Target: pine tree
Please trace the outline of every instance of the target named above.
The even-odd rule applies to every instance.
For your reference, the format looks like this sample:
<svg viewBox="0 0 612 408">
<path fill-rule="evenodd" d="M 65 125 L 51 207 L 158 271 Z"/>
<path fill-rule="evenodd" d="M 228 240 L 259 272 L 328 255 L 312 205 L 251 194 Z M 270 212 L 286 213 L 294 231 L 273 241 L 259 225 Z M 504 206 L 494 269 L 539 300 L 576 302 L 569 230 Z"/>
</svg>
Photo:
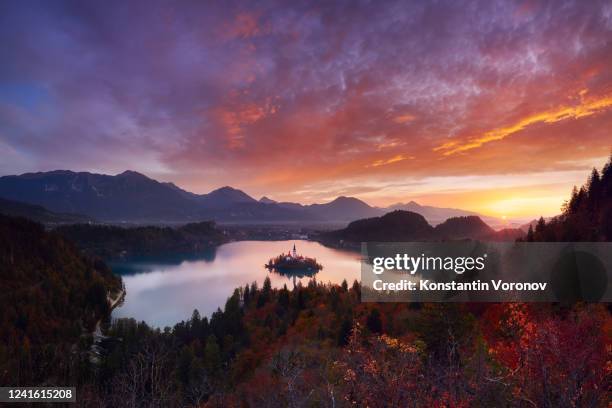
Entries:
<svg viewBox="0 0 612 408">
<path fill-rule="evenodd" d="M 204 360 L 205 367 L 209 374 L 213 374 L 217 372 L 221 367 L 221 363 L 222 361 L 221 356 L 221 352 L 216 340 L 215 336 L 210 335 L 207 340 L 204 353 L 205 361 Z"/>
<path fill-rule="evenodd" d="M 244 307 L 247 307 L 250 301 L 250 297 L 251 295 L 249 285 L 247 284 L 243 290 L 243 303 Z"/>
<path fill-rule="evenodd" d="M 264 305 L 270 300 L 272 288 L 271 287 L 271 281 L 268 275 L 265 279 L 263 285 L 263 286 L 257 301 L 257 306 L 258 308 L 263 306 Z"/>
<path fill-rule="evenodd" d="M 346 280 L 347 279 L 343 279 L 341 286 L 342 290 L 342 291 L 346 293 L 348 290 L 348 284 Z"/>
<path fill-rule="evenodd" d="M 262 291 L 265 295 L 269 296 L 271 292 L 271 281 L 269 276 L 266 276 L 266 277 L 263 284 Z"/>
<path fill-rule="evenodd" d="M 194 308 L 190 322 L 192 336 L 197 337 L 197 334 L 201 332 L 201 317 L 198 310 Z"/>
<path fill-rule="evenodd" d="M 568 203 L 567 210 L 567 215 L 575 213 L 577 210 L 578 194 L 578 190 L 577 186 L 574 185 L 572 191 L 570 199 Z"/>
<path fill-rule="evenodd" d="M 587 186 L 588 206 L 590 211 L 596 211 L 597 208 L 602 197 L 602 186 L 601 179 L 599 173 L 594 167 L 588 181 Z"/>
<path fill-rule="evenodd" d="M 527 233 L 526 240 L 528 242 L 533 242 L 534 240 L 534 233 L 532 225 L 530 223 L 529 228 Z"/>
<path fill-rule="evenodd" d="M 361 288 L 359 282 L 356 280 L 354 280 L 353 284 L 351 289 L 355 296 L 359 299 L 361 298 Z"/>
<path fill-rule="evenodd" d="M 535 232 L 537 233 L 541 233 L 544 231 L 546 224 L 544 218 L 541 216 L 538 221 L 536 225 Z"/>
<path fill-rule="evenodd" d="M 612 198 L 612 153 L 609 159 L 603 168 L 601 174 L 601 178 L 602 192 L 604 196 L 608 198 Z"/>
</svg>

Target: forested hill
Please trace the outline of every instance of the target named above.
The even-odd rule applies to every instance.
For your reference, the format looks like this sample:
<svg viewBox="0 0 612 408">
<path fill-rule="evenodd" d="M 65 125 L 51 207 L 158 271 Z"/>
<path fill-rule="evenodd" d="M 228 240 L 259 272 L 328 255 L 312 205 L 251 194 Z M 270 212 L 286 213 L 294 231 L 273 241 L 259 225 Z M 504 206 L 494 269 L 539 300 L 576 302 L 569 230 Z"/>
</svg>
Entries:
<svg viewBox="0 0 612 408">
<path fill-rule="evenodd" d="M 464 216 L 452 217 L 433 228 L 422 215 L 410 211 L 396 210 L 379 217 L 372 217 L 351 222 L 346 228 L 339 230 L 323 233 L 318 238 L 329 245 L 346 245 L 350 246 L 362 242 L 434 241 L 476 239 L 494 241 L 513 241 L 522 236 L 523 232 L 517 229 L 505 229 L 497 232 L 491 228 L 478 216 Z"/>
<path fill-rule="evenodd" d="M 198 222 L 184 225 L 176 228 L 151 226 L 126 228 L 115 226 L 84 224 L 69 225 L 58 227 L 55 231 L 59 234 L 74 242 L 87 253 L 106 258 L 114 258 L 122 256 L 141 255 L 147 255 L 161 252 L 191 254 L 216 246 L 226 241 L 227 237 L 216 227 L 214 222 Z"/>
<path fill-rule="evenodd" d="M 50 211 L 39 205 L 33 205 L 17 201 L 0 198 L 0 214 L 18 217 L 24 217 L 39 222 L 51 225 L 73 223 L 82 223 L 91 221 L 92 219 L 88 217 L 76 214 L 71 214 L 57 213 Z"/>
<path fill-rule="evenodd" d="M 600 172 L 594 167 L 585 185 L 579 188 L 574 187 L 570 198 L 563 207 L 562 214 L 552 219 L 548 223 L 541 217 L 535 227 L 530 226 L 525 241 L 584 241 L 588 242 L 599 241 L 612 241 L 612 154 Z"/>
<path fill-rule="evenodd" d="M 430 226 L 422 215 L 409 211 L 397 210 L 380 217 L 376 217 L 363 219 L 351 222 L 345 229 L 334 231 L 327 235 L 348 241 L 358 242 L 367 241 L 377 241 L 381 242 L 388 241 L 402 241 L 425 240 L 433 238 L 434 234 L 434 228 Z"/>
<path fill-rule="evenodd" d="M 108 317 L 110 310 L 107 295 L 116 295 L 122 289 L 121 279 L 115 276 L 104 263 L 82 256 L 75 247 L 57 234 L 46 232 L 40 224 L 21 218 L 0 216 L 0 334 L 0 385 L 35 385 L 51 377 L 75 373 L 78 366 L 87 357 L 75 348 L 83 334 L 92 330 L 98 320 Z"/>
</svg>

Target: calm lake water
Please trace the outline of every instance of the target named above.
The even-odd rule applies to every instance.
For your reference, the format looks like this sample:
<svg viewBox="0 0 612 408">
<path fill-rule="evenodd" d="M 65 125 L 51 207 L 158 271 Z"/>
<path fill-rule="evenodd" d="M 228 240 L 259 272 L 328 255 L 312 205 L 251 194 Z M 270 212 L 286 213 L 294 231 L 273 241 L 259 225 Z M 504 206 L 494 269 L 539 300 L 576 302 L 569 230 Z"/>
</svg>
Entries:
<svg viewBox="0 0 612 408">
<path fill-rule="evenodd" d="M 113 317 L 131 317 L 157 327 L 171 326 L 190 317 L 194 309 L 198 309 L 201 315 L 209 316 L 219 307 L 223 308 L 224 304 L 235 288 L 256 281 L 260 288 L 266 276 L 270 276 L 273 287 L 282 287 L 285 283 L 290 290 L 295 282 L 301 281 L 305 285 L 310 277 L 294 278 L 280 275 L 274 272 L 268 272 L 264 265 L 270 258 L 289 251 L 295 242 L 299 254 L 315 258 L 324 268 L 316 274 L 316 279 L 321 282 L 341 283 L 344 278 L 350 284 L 360 276 L 360 257 L 359 253 L 327 248 L 316 242 L 295 240 L 297 241 L 244 241 L 225 244 L 212 251 L 194 256 L 164 256 L 132 259 L 120 262 L 111 263 L 113 270 L 122 276 L 127 292 L 123 305 L 114 310 Z"/>
</svg>

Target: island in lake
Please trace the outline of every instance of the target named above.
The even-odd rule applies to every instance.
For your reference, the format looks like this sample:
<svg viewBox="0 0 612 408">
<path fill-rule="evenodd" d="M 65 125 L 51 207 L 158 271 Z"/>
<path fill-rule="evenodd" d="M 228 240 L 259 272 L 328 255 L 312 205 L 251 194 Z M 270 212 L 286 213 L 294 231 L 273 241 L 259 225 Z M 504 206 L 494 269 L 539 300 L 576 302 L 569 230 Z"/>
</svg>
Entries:
<svg viewBox="0 0 612 408">
<path fill-rule="evenodd" d="M 282 274 L 291 275 L 312 276 L 324 267 L 321 264 L 317 263 L 316 259 L 302 256 L 297 254 L 295 243 L 293 249 L 285 254 L 281 254 L 276 257 L 269 260 L 265 267 L 270 270 L 274 270 Z"/>
</svg>

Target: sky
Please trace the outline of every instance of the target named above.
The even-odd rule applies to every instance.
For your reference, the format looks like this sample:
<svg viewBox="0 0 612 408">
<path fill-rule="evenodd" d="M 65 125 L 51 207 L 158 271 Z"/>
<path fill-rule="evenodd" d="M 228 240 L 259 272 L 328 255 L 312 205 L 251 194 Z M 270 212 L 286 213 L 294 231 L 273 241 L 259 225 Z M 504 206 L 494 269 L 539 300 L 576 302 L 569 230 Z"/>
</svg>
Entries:
<svg viewBox="0 0 612 408">
<path fill-rule="evenodd" d="M 129 168 L 200 194 L 228 184 L 253 196 L 306 203 L 329 201 L 339 195 L 354 196 L 378 206 L 414 200 L 422 204 L 469 209 L 490 215 L 524 218 L 555 215 L 575 184 L 581 186 L 592 168 L 603 166 L 612 149 L 612 3 L 605 1 L 309 1 L 96 1 L 61 1 L 5 0 L 0 3 L 0 175 L 59 169 L 116 174 Z"/>
</svg>

